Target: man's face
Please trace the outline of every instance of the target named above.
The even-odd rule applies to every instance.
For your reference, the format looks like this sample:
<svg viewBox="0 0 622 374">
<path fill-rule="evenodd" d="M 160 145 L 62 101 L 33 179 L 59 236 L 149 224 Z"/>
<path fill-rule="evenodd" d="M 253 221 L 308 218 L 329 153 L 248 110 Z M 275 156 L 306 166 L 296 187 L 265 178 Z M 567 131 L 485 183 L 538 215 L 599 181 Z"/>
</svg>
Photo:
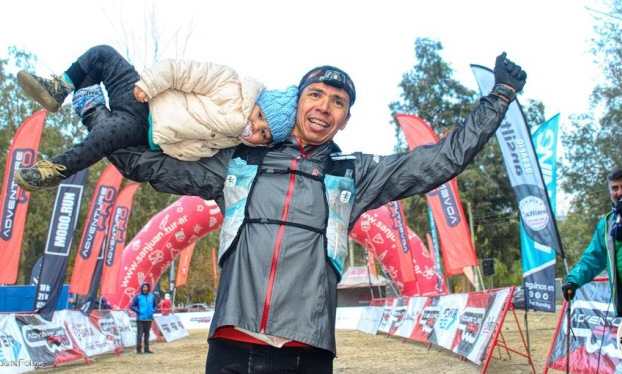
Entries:
<svg viewBox="0 0 622 374">
<path fill-rule="evenodd" d="M 148 294 L 149 289 L 150 288 L 146 285 L 145 284 L 142 288 L 142 293 L 146 294 L 147 292 Z"/>
<path fill-rule="evenodd" d="M 612 202 L 615 204 L 621 197 L 622 199 L 622 177 L 621 179 L 613 180 L 614 181 L 609 181 L 609 190 Z"/>
<path fill-rule="evenodd" d="M 349 119 L 348 109 L 349 107 L 349 97 L 345 90 L 319 82 L 307 86 L 300 95 L 296 118 L 296 122 L 293 134 L 297 136 L 301 141 L 307 145 L 320 145 L 332 139 L 335 135 L 337 131 L 344 129 Z"/>
</svg>

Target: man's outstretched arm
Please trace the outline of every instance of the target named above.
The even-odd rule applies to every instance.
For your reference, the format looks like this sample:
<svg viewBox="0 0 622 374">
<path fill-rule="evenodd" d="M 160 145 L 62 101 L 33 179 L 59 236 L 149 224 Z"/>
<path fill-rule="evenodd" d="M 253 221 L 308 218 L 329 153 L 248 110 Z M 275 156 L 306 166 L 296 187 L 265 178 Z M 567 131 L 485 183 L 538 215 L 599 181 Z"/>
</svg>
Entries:
<svg viewBox="0 0 622 374">
<path fill-rule="evenodd" d="M 526 74 L 520 67 L 507 59 L 504 53 L 497 57 L 495 68 L 495 87 L 489 95 L 481 98 L 479 103 L 462 124 L 457 126 L 436 144 L 421 146 L 404 153 L 381 157 L 375 157 L 363 154 L 358 157 L 359 161 L 356 176 L 356 203 L 352 218 L 355 218 L 367 210 L 378 207 L 387 202 L 404 198 L 415 194 L 427 192 L 450 180 L 463 171 L 498 128 L 515 93 L 520 91 L 525 84 Z"/>
<path fill-rule="evenodd" d="M 233 152 L 233 148 L 223 149 L 212 157 L 202 159 L 192 162 L 181 161 L 156 151 L 150 151 L 146 146 L 139 146 L 120 149 L 111 154 L 108 158 L 117 168 L 123 176 L 134 181 L 150 183 L 154 189 L 160 192 L 184 195 L 198 196 L 207 200 L 213 199 L 218 201 L 222 196 L 222 190 L 229 160 Z"/>
</svg>

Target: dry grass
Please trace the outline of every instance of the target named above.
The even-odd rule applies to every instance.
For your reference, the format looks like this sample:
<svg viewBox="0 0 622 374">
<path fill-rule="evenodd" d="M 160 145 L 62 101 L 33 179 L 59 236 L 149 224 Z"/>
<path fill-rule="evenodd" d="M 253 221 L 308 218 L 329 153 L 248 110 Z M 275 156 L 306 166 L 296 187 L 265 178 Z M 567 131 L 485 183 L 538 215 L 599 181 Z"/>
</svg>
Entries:
<svg viewBox="0 0 622 374">
<path fill-rule="evenodd" d="M 401 339 L 391 338 L 381 335 L 375 336 L 356 331 L 337 331 L 338 356 L 334 364 L 334 373 L 361 374 L 381 373 L 385 374 L 424 373 L 473 374 L 481 372 L 482 367 L 467 361 L 461 361 L 459 356 L 442 348 L 434 347 L 428 350 L 426 345 L 413 342 L 402 343 Z M 128 348 L 118 357 L 111 355 L 96 357 L 88 368 L 82 360 L 77 364 L 49 370 L 50 373 L 118 374 L 161 373 L 184 374 L 203 373 L 207 353 L 206 330 L 191 330 L 189 337 L 170 343 L 153 343 L 154 355 L 136 355 L 133 349 Z M 529 312 L 529 323 L 531 351 L 537 373 L 542 373 L 558 317 L 554 314 Z M 495 353 L 487 372 L 508 374 L 532 372 L 527 360 L 513 353 L 509 361 L 504 350 L 503 359 L 499 359 L 499 352 Z M 507 317 L 502 332 L 509 346 L 524 351 L 511 311 Z M 523 329 L 523 312 L 516 312 Z"/>
</svg>

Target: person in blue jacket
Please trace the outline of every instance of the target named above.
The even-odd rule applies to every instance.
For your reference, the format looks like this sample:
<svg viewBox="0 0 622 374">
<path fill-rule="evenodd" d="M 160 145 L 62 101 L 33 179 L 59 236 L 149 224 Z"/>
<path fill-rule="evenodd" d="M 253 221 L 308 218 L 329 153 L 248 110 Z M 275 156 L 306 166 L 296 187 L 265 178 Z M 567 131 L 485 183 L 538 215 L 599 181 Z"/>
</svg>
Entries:
<svg viewBox="0 0 622 374">
<path fill-rule="evenodd" d="M 149 348 L 149 339 L 151 323 L 152 322 L 154 313 L 157 307 L 155 296 L 150 291 L 150 284 L 145 282 L 141 286 L 141 292 L 135 295 L 132 300 L 130 309 L 136 313 L 137 321 L 137 345 L 136 343 L 137 354 L 141 354 L 141 337 L 144 337 L 144 353 L 154 353 Z"/>
<path fill-rule="evenodd" d="M 578 288 L 591 281 L 606 268 L 612 292 L 612 298 L 617 316 L 622 316 L 622 279 L 622 242 L 622 167 L 612 170 L 608 176 L 608 188 L 612 204 L 612 210 L 599 221 L 591 242 L 576 265 L 565 278 L 567 283 L 562 287 L 563 294 L 566 300 L 572 300 Z"/>
</svg>

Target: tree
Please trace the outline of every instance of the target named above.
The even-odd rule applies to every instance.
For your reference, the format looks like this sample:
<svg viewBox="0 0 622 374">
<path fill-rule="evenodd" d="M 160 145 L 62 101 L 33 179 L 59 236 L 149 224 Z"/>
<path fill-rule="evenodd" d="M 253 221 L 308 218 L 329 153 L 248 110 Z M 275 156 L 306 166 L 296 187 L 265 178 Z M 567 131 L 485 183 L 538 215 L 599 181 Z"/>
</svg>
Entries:
<svg viewBox="0 0 622 374">
<path fill-rule="evenodd" d="M 572 210 L 594 225 L 600 216 L 609 209 L 610 199 L 606 191 L 607 185 L 606 177 L 612 168 L 622 166 L 622 156 L 619 145 L 622 139 L 622 0 L 615 0 L 604 3 L 610 6 L 610 13 L 599 13 L 595 15 L 598 23 L 595 29 L 596 35 L 593 41 L 592 53 L 601 67 L 605 81 L 594 89 L 591 96 L 591 113 L 572 116 L 573 131 L 563 135 L 567 161 L 563 166 L 564 180 L 563 187 L 566 192 L 574 193 Z M 596 119 L 596 113 L 600 113 L 600 119 Z"/>
</svg>

